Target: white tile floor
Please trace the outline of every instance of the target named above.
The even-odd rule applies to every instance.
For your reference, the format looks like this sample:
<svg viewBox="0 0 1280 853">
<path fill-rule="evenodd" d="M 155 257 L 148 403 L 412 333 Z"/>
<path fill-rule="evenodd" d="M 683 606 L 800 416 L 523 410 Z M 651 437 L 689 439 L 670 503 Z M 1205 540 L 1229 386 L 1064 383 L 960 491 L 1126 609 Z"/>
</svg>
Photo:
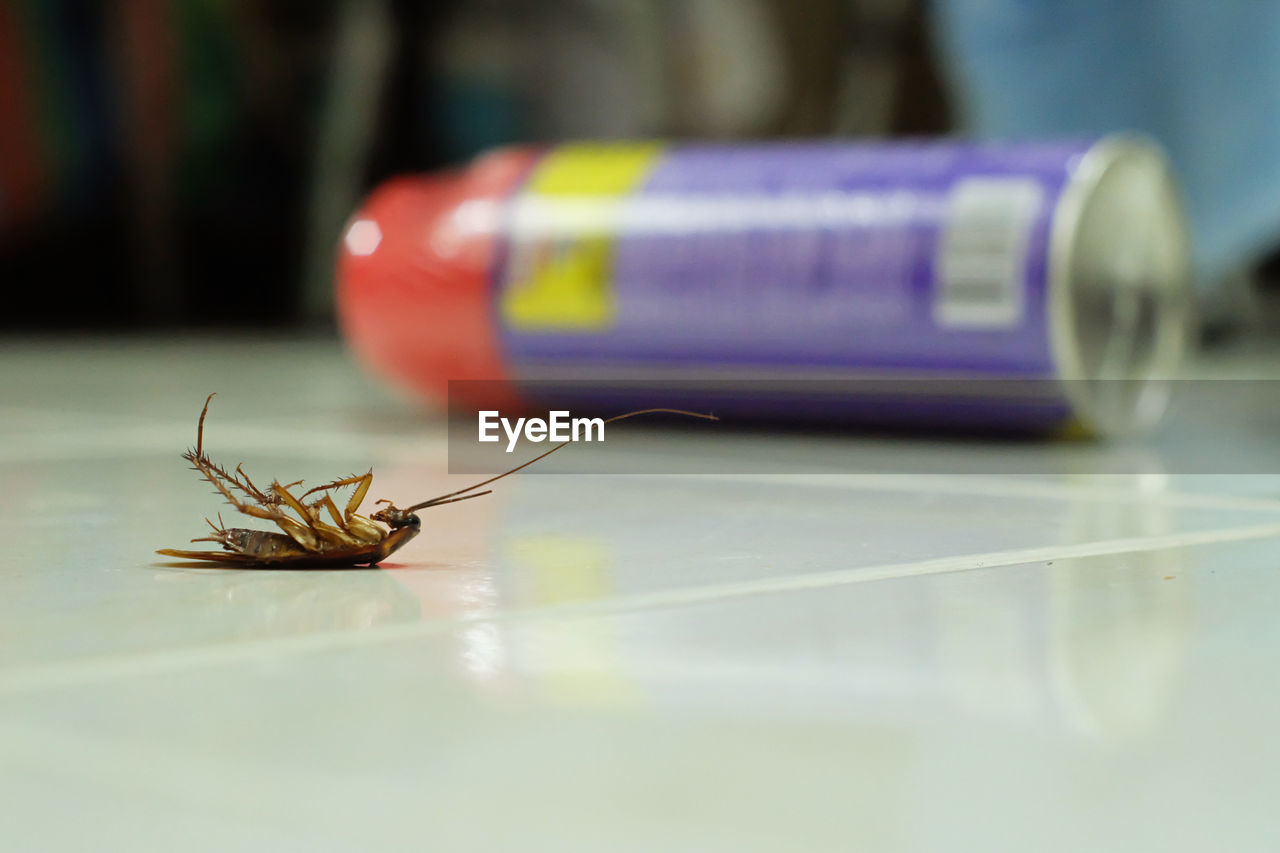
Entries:
<svg viewBox="0 0 1280 853">
<path fill-rule="evenodd" d="M 180 460 L 205 393 L 218 390 L 205 435 L 209 454 L 263 476 L 317 481 L 375 465 L 374 495 L 408 500 L 475 479 L 446 475 L 443 428 L 363 377 L 333 342 L 208 340 L 181 342 L 7 342 L 0 352 L 0 850 L 39 850 L 1275 850 L 1280 843 L 1280 474 L 1268 463 L 1250 475 L 1091 474 L 1087 453 L 1073 475 L 968 475 L 530 476 L 510 479 L 493 497 L 428 513 L 424 534 L 376 571 L 281 572 L 183 568 L 151 553 L 194 537 L 219 503 Z M 673 436 L 637 425 L 628 453 L 652 454 L 674 441 L 686 452 L 803 454 L 813 446 L 800 436 Z M 1272 459 L 1275 434 L 1234 432 L 1245 453 Z M 1205 363 L 1207 372 L 1271 369 L 1257 354 Z M 997 472 L 1010 453 L 1056 455 L 1062 447 L 979 448 Z M 824 451 L 882 450 L 875 440 L 824 436 Z M 943 441 L 886 449 L 908 455 L 961 452 Z"/>
</svg>

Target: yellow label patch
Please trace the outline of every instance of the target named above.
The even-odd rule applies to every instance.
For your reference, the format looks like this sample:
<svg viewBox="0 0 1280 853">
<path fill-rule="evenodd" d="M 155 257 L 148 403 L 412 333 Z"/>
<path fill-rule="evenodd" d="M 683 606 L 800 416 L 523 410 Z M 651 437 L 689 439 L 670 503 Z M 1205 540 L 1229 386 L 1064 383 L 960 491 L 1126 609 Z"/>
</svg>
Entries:
<svg viewBox="0 0 1280 853">
<path fill-rule="evenodd" d="M 525 189 L 517 198 L 506 284 L 499 304 L 504 321 L 514 330 L 595 332 L 610 328 L 616 319 L 616 302 L 612 279 L 613 250 L 619 213 L 626 199 L 641 186 L 664 150 L 658 143 L 584 143 L 558 147 L 538 164 Z"/>
</svg>

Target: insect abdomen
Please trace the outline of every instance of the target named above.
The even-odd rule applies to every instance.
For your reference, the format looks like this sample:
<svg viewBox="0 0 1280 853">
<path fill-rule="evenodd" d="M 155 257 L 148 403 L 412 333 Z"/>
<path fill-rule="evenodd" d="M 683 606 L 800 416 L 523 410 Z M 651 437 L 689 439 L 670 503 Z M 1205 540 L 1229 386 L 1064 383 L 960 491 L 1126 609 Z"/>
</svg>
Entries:
<svg viewBox="0 0 1280 853">
<path fill-rule="evenodd" d="M 287 560 L 312 554 L 291 538 L 281 533 L 239 528 L 230 528 L 225 531 L 225 543 L 231 550 L 264 561 Z"/>
</svg>

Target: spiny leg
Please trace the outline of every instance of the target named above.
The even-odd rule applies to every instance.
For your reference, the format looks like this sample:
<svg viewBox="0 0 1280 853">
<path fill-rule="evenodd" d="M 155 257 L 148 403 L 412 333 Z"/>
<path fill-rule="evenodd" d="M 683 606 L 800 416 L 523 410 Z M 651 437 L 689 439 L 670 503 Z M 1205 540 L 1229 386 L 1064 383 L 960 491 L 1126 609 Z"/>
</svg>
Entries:
<svg viewBox="0 0 1280 853">
<path fill-rule="evenodd" d="M 198 422 L 196 448 L 183 454 L 183 458 L 192 464 L 193 468 L 214 486 L 221 495 L 239 511 L 250 516 L 274 521 L 280 514 L 271 498 L 256 487 L 244 473 L 241 466 L 237 466 L 237 474 L 243 477 L 244 481 L 226 471 L 203 453 L 203 428 L 213 393 L 207 397 Z M 243 493 L 259 506 L 254 506 L 237 499 L 233 493 L 233 489 Z"/>
<path fill-rule="evenodd" d="M 194 454 L 187 454 L 185 458 L 192 462 L 194 468 L 201 473 L 230 504 L 243 514 L 266 520 L 275 521 L 284 515 L 270 500 L 260 500 L 258 496 L 241 484 L 237 480 L 206 457 Z M 238 499 L 231 489 L 234 488 L 245 493 L 257 506 Z"/>
<path fill-rule="evenodd" d="M 212 393 L 206 401 L 198 422 L 196 449 L 183 455 L 217 490 L 232 506 L 245 515 L 273 522 L 302 547 L 312 550 L 319 548 L 319 539 L 309 525 L 300 524 L 287 516 L 277 507 L 281 499 L 265 493 L 254 485 L 244 473 L 241 466 L 237 468 L 238 474 L 244 478 L 244 483 L 210 460 L 203 452 L 203 427 Z M 258 505 L 248 503 L 237 498 L 232 489 L 242 492 Z M 210 541 L 223 541 L 218 538 Z"/>
<path fill-rule="evenodd" d="M 345 514 L 349 516 L 355 513 L 366 496 L 368 491 L 371 486 L 373 478 L 372 470 L 356 480 L 359 484 L 354 491 L 345 508 Z"/>
<path fill-rule="evenodd" d="M 243 470 L 243 464 L 238 464 L 236 470 L 236 477 L 240 479 L 233 478 L 233 482 L 240 488 L 260 503 L 260 504 L 273 506 L 279 503 L 278 498 L 265 493 L 255 485 Z"/>
<path fill-rule="evenodd" d="M 355 484 L 359 484 L 346 504 L 345 512 L 348 516 L 356 511 L 367 494 L 373 480 L 373 473 L 370 471 L 363 475 L 354 475 L 315 487 L 303 493 L 301 497 L 305 499 L 308 495 L 318 492 L 325 492 Z"/>
</svg>

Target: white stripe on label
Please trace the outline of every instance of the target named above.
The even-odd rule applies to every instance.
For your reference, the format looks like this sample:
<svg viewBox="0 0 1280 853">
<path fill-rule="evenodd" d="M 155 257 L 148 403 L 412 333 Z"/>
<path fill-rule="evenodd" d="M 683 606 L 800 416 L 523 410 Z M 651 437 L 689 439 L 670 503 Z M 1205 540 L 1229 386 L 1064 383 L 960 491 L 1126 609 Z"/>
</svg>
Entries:
<svg viewBox="0 0 1280 853">
<path fill-rule="evenodd" d="M 1031 228 L 1039 212 L 1043 195 L 1039 183 L 1029 178 L 979 177 L 958 181 L 950 193 L 939 255 L 935 270 L 936 287 L 933 317 L 942 326 L 982 329 L 1007 328 L 1018 324 L 1022 318 L 1028 246 Z"/>
</svg>

